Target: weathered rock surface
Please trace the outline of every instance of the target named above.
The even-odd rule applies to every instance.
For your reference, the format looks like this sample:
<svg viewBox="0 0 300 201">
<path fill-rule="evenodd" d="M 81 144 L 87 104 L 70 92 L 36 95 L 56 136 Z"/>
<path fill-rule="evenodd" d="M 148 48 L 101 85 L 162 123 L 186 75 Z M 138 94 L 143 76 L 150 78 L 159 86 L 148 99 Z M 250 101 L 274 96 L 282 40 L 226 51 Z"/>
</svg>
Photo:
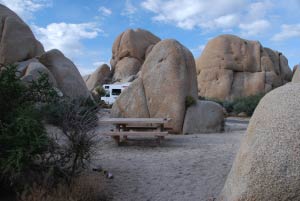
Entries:
<svg viewBox="0 0 300 201">
<path fill-rule="evenodd" d="M 96 69 L 97 70 L 90 75 L 84 78 L 83 78 L 89 91 L 93 91 L 94 88 L 98 86 L 100 86 L 104 84 L 109 82 L 111 73 L 109 66 L 105 64 L 102 65 Z"/>
<path fill-rule="evenodd" d="M 44 49 L 40 42 L 36 40 L 33 34 L 28 25 L 27 25 L 12 11 L 8 8 L 0 4 L 0 64 L 9 64 L 22 61 L 27 60 L 40 55 L 44 53 Z"/>
<path fill-rule="evenodd" d="M 151 51 L 154 45 L 160 41 L 160 39 L 148 31 L 140 29 L 135 30 L 129 29 L 119 35 L 114 42 L 112 50 L 112 54 L 111 65 L 113 73 L 113 81 L 121 81 L 132 75 L 136 75 L 139 71 L 146 57 Z"/>
<path fill-rule="evenodd" d="M 245 137 L 241 144 L 240 149 L 233 164 L 232 168 L 219 199 L 223 201 L 252 201 L 256 200 L 263 201 L 277 201 L 300 200 L 300 137 L 299 133 L 300 127 L 300 83 L 289 83 L 269 93 L 261 100 L 252 117 Z"/>
<path fill-rule="evenodd" d="M 293 75 L 292 82 L 295 83 L 300 83 L 300 65 L 296 65 L 296 67 L 295 65 L 293 71 Z"/>
<path fill-rule="evenodd" d="M 196 60 L 199 96 L 223 100 L 231 100 L 239 97 L 243 97 L 261 93 L 265 93 L 290 81 L 292 77 L 292 73 L 288 65 L 288 62 L 285 56 L 278 52 L 264 47 L 257 41 L 253 41 L 245 40 L 233 35 L 221 35 L 208 42 L 200 57 Z"/>
<path fill-rule="evenodd" d="M 54 49 L 43 54 L 39 59 L 40 62 L 45 66 L 46 66 L 55 78 L 57 82 L 58 87 L 62 92 L 63 94 L 72 98 L 86 98 L 90 97 L 90 94 L 88 90 L 84 81 L 75 65 L 58 50 Z"/>
<path fill-rule="evenodd" d="M 187 109 L 184 122 L 183 129 L 183 134 L 205 133 L 221 132 L 224 128 L 224 115 L 222 106 L 214 102 L 210 101 L 197 101 L 197 104 L 191 106 Z"/>
<path fill-rule="evenodd" d="M 195 63 L 192 55 L 188 49 L 187 49 L 178 42 L 174 40 L 163 40 L 154 46 L 152 50 L 147 57 L 142 67 L 140 77 L 132 83 L 130 87 L 123 92 L 118 98 L 112 108 L 112 117 L 168 117 L 173 120 L 166 126 L 173 129 L 174 132 L 181 133 L 185 114 L 185 100 L 187 96 L 191 96 L 197 100 L 197 85 Z"/>
<path fill-rule="evenodd" d="M 32 62 L 27 66 L 26 71 L 24 75 L 21 79 L 23 81 L 27 83 L 38 80 L 41 76 L 41 74 L 45 74 L 48 75 L 48 80 L 51 85 L 55 87 L 57 87 L 57 84 L 55 79 L 51 72 L 42 64 L 38 62 Z"/>
</svg>

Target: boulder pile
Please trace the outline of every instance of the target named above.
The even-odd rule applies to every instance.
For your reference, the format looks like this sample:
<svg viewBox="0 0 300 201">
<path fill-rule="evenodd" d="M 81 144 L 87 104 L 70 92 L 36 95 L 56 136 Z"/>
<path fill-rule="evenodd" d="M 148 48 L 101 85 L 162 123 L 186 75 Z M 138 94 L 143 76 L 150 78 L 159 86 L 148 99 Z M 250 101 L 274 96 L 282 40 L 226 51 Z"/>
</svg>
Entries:
<svg viewBox="0 0 300 201">
<path fill-rule="evenodd" d="M 233 35 L 221 35 L 209 41 L 201 55 L 196 61 L 198 84 L 198 95 L 203 97 L 222 100 L 232 100 L 236 98 L 265 93 L 290 81 L 292 77 L 292 73 L 288 65 L 288 62 L 285 56 L 281 53 L 264 47 L 257 41 L 246 40 Z"/>
<path fill-rule="evenodd" d="M 150 32 L 142 29 L 135 29 L 137 30 L 128 29 L 117 37 L 113 44 L 112 51 L 112 57 L 110 62 L 112 70 L 113 75 L 112 76 L 112 82 L 124 82 L 128 81 L 128 78 L 132 80 L 131 76 L 135 76 L 140 70 L 147 56 L 148 56 L 155 44 L 161 40 L 159 38 Z"/>
<path fill-rule="evenodd" d="M 190 51 L 178 42 L 174 40 L 164 40 L 157 43 L 147 57 L 141 69 L 141 74 L 119 97 L 114 104 L 112 110 L 112 117 L 164 117 L 172 119 L 168 126 L 176 133 L 181 133 L 186 111 L 185 100 L 187 96 L 193 97 L 196 101 L 197 97 L 197 84 L 195 63 L 192 55 Z"/>
<path fill-rule="evenodd" d="M 18 67 L 19 75 L 24 82 L 27 83 L 36 80 L 40 77 L 40 73 L 44 73 L 48 75 L 49 79 L 49 82 L 59 89 L 65 96 L 69 96 L 71 98 L 77 98 L 82 97 L 87 98 L 91 96 L 76 66 L 58 50 L 52 50 L 45 52 L 42 45 L 34 36 L 31 30 L 27 24 L 11 10 L 0 3 L 0 64 L 16 64 Z"/>
</svg>

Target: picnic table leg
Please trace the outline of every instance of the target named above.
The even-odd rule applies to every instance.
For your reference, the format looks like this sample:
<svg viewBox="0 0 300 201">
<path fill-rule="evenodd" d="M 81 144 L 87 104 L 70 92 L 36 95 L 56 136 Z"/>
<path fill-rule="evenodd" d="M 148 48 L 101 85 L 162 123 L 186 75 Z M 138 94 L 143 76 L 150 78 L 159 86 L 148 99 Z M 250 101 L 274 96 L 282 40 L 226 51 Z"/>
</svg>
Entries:
<svg viewBox="0 0 300 201">
<path fill-rule="evenodd" d="M 112 136 L 112 137 L 118 146 L 120 143 L 120 136 Z"/>
<path fill-rule="evenodd" d="M 157 126 L 157 131 L 162 132 L 164 131 L 164 124 L 159 124 L 158 128 Z M 157 136 L 157 140 L 158 144 L 161 144 L 161 141 L 164 140 L 164 136 Z"/>
<path fill-rule="evenodd" d="M 120 145 L 120 136 L 112 136 L 112 137 L 115 141 L 118 146 Z M 121 125 L 117 124 L 116 127 L 116 131 L 119 132 L 120 132 L 121 128 Z"/>
<path fill-rule="evenodd" d="M 118 130 L 127 131 L 129 130 L 126 128 L 126 124 L 121 124 L 120 127 L 120 129 Z M 123 141 L 127 141 L 128 137 L 127 139 L 127 136 L 124 135 L 122 138 Z"/>
</svg>

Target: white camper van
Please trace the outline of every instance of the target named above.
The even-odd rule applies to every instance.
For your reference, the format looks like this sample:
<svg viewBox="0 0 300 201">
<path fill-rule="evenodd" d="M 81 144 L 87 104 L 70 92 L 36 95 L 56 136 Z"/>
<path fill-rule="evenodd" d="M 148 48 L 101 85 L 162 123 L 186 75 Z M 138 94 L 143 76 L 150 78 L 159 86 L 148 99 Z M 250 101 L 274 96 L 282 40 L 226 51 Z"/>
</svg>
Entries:
<svg viewBox="0 0 300 201">
<path fill-rule="evenodd" d="M 129 83 L 110 84 L 104 84 L 103 87 L 106 93 L 105 96 L 101 97 L 101 100 L 108 104 L 113 104 L 117 98 L 125 88 L 127 88 L 131 83 L 127 82 Z"/>
</svg>

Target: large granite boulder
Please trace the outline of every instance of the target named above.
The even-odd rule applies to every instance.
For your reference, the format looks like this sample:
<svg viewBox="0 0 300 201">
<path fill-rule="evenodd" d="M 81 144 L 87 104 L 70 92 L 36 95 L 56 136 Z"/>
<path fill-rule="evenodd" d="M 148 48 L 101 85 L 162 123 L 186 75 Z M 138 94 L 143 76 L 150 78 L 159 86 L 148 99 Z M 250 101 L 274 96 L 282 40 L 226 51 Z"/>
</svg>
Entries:
<svg viewBox="0 0 300 201">
<path fill-rule="evenodd" d="M 0 64 L 9 64 L 26 60 L 33 58 L 33 57 L 41 55 L 44 51 L 43 47 L 39 41 L 37 41 L 29 27 L 29 26 L 24 23 L 21 18 L 18 17 L 15 13 L 5 6 L 0 4 Z"/>
<path fill-rule="evenodd" d="M 140 29 L 133 30 L 129 29 L 119 35 L 114 42 L 112 50 L 112 57 L 110 61 L 113 73 L 113 81 L 121 81 L 132 75 L 136 75 L 139 71 L 146 57 L 149 53 L 155 44 L 160 41 L 160 39 L 148 31 Z"/>
<path fill-rule="evenodd" d="M 101 86 L 104 84 L 109 82 L 111 73 L 109 66 L 106 64 L 104 64 L 102 65 L 96 69 L 97 70 L 90 75 L 83 78 L 89 91 L 93 91 L 95 87 L 100 86 Z"/>
<path fill-rule="evenodd" d="M 196 104 L 189 107 L 186 112 L 183 128 L 183 134 L 205 133 L 213 133 L 220 132 L 224 130 L 224 116 L 223 107 L 216 103 L 211 101 L 202 101 L 198 100 Z"/>
<path fill-rule="evenodd" d="M 296 67 L 295 65 L 293 71 L 293 75 L 292 82 L 295 83 L 300 83 L 300 65 L 296 65 Z"/>
<path fill-rule="evenodd" d="M 54 49 L 45 53 L 39 58 L 39 62 L 46 66 L 55 78 L 57 82 L 58 87 L 62 92 L 65 95 L 71 98 L 86 98 L 90 97 L 90 94 L 88 90 L 84 81 L 75 65 L 74 65 L 72 61 L 67 58 L 58 50 Z"/>
<path fill-rule="evenodd" d="M 170 123 L 166 126 L 172 128 L 175 133 L 181 133 L 186 110 L 185 103 L 186 97 L 190 96 L 197 100 L 197 85 L 195 63 L 191 52 L 175 40 L 163 40 L 154 46 L 152 50 L 147 57 L 141 69 L 141 73 L 138 79 L 134 81 L 128 89 L 124 90 L 118 98 L 112 108 L 112 116 L 115 117 L 167 117 L 172 119 Z"/>
<path fill-rule="evenodd" d="M 252 201 L 256 200 L 263 201 L 277 201 L 300 200 L 300 120 L 300 83 L 290 83 L 276 89 L 269 93 L 261 100 L 252 117 L 249 124 L 246 135 L 242 142 L 239 150 L 219 199 L 223 201 Z"/>
<path fill-rule="evenodd" d="M 48 80 L 51 85 L 55 87 L 57 87 L 57 84 L 55 79 L 51 72 L 42 64 L 38 62 L 30 62 L 27 67 L 25 73 L 21 78 L 22 81 L 26 83 L 30 83 L 39 79 L 42 75 L 42 74 L 46 74 L 48 76 Z"/>
<path fill-rule="evenodd" d="M 236 98 L 248 96 L 267 92 L 290 81 L 292 77 L 292 73 L 288 65 L 288 62 L 285 56 L 281 53 L 264 47 L 257 41 L 253 41 L 242 39 L 236 36 L 230 35 L 221 35 L 209 41 L 201 55 L 196 61 L 199 96 L 222 100 L 231 100 Z"/>
</svg>

